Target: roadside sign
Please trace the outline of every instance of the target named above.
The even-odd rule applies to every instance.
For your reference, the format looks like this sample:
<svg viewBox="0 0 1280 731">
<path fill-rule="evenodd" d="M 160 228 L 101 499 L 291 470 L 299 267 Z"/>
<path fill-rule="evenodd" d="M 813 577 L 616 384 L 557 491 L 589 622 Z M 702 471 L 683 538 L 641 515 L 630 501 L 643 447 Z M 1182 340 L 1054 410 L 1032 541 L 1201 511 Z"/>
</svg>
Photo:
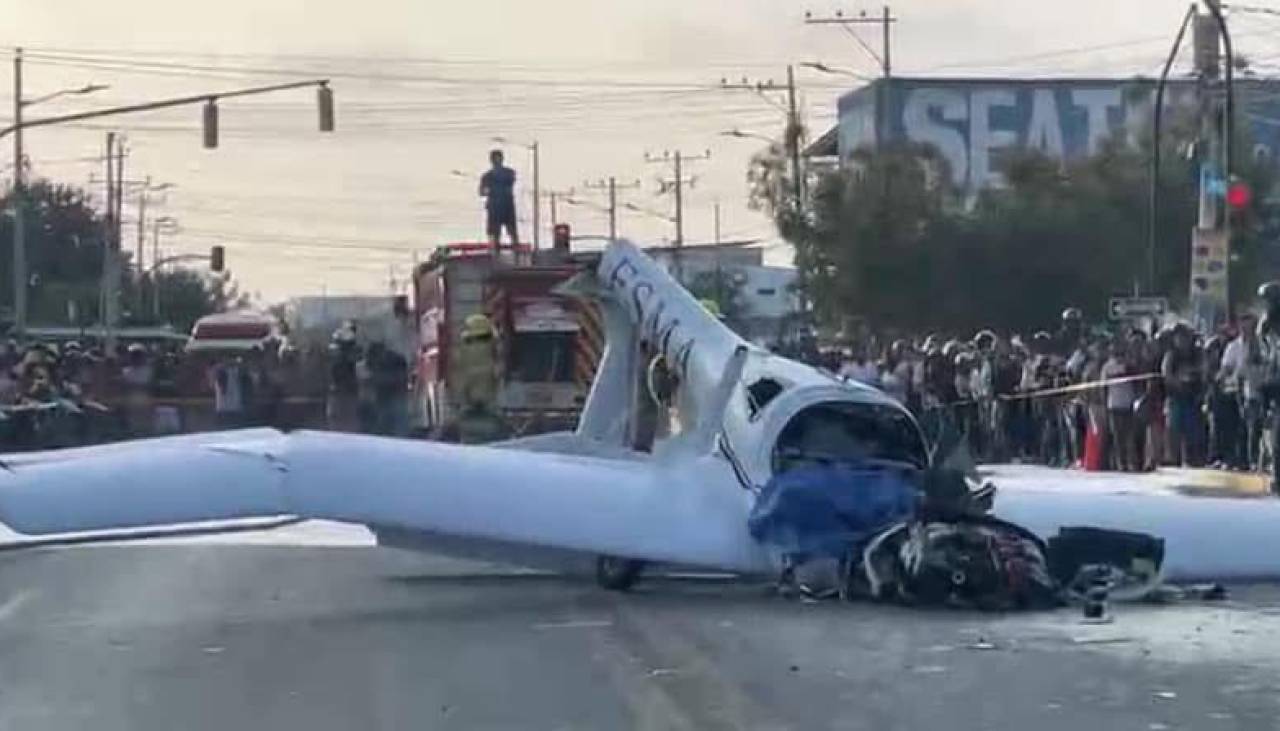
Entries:
<svg viewBox="0 0 1280 731">
<path fill-rule="evenodd" d="M 1109 317 L 1113 320 L 1123 320 L 1143 317 L 1160 318 L 1168 311 L 1168 300 L 1163 297 L 1116 297 L 1109 300 Z"/>
</svg>

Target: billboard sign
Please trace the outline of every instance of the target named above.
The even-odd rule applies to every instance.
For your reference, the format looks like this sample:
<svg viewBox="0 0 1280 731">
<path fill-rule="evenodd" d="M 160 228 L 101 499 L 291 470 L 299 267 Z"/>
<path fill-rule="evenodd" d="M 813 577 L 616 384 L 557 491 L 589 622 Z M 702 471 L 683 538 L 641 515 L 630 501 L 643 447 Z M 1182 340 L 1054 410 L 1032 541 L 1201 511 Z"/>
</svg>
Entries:
<svg viewBox="0 0 1280 731">
<path fill-rule="evenodd" d="M 843 159 L 856 149 L 876 143 L 876 86 L 885 84 L 885 135 L 891 141 L 910 141 L 934 145 L 948 162 L 954 182 L 969 193 L 1003 183 L 999 171 L 999 157 L 1013 150 L 1037 149 L 1057 159 L 1077 159 L 1097 152 L 1105 141 L 1118 136 L 1132 142 L 1149 133 L 1155 84 L 1151 79 L 927 79 L 894 78 L 851 91 L 839 100 L 838 148 Z M 1260 79 L 1243 79 L 1237 81 L 1237 94 L 1242 116 L 1251 121 L 1251 136 L 1258 145 L 1253 154 L 1270 153 L 1280 148 L 1280 127 L 1264 120 L 1280 118 L 1280 82 Z M 1166 90 L 1166 103 L 1171 107 L 1195 108 L 1194 82 L 1175 79 Z"/>
</svg>

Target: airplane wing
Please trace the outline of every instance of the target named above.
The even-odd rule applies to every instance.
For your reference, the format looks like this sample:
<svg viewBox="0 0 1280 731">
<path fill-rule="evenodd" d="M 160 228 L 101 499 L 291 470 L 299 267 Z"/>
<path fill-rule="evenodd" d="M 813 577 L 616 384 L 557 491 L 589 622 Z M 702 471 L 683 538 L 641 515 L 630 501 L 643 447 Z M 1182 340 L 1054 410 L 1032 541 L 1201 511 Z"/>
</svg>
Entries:
<svg viewBox="0 0 1280 731">
<path fill-rule="evenodd" d="M 1206 470 L 1187 471 L 1171 470 L 1147 474 L 1078 471 L 1029 466 L 999 466 L 984 469 L 985 476 L 997 486 L 994 514 L 1048 538 L 1064 527 L 1085 526 L 1147 533 L 1165 540 L 1164 574 L 1169 580 L 1185 581 L 1280 578 L 1280 502 L 1261 490 L 1241 490 L 1222 483 L 1249 481 L 1245 475 L 1215 474 Z"/>
<path fill-rule="evenodd" d="M 766 552 L 750 540 L 745 523 L 753 495 L 736 482 L 729 464 L 714 456 L 677 465 L 332 433 L 251 431 L 149 440 L 24 456 L 9 460 L 0 474 L 0 521 L 24 534 L 65 533 L 285 514 L 474 539 L 744 571 L 766 571 L 771 564 Z"/>
<path fill-rule="evenodd" d="M 5 457 L 0 472 L 0 521 L 22 533 L 34 535 L 126 528 L 238 518 L 291 515 L 475 539 L 759 573 L 775 568 L 768 551 L 749 537 L 746 524 L 755 493 L 742 488 L 724 457 L 669 463 L 492 447 L 462 446 L 345 434 L 254 430 L 166 438 Z M 1150 533 L 1166 541 L 1165 574 L 1172 580 L 1224 580 L 1280 577 L 1280 501 L 1253 494 L 1198 488 L 1195 474 L 1136 475 L 1004 466 L 984 469 L 999 488 L 994 513 L 1048 538 L 1064 527 L 1089 526 Z"/>
</svg>

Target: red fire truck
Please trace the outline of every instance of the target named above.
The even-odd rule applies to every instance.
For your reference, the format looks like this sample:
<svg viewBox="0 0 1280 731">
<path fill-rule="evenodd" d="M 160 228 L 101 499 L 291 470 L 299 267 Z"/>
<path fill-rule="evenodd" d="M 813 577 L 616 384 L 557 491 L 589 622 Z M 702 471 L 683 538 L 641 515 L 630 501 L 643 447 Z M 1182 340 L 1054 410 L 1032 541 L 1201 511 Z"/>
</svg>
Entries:
<svg viewBox="0 0 1280 731">
<path fill-rule="evenodd" d="M 440 247 L 430 261 L 420 265 L 415 273 L 415 303 L 419 340 L 415 387 L 420 430 L 434 434 L 458 411 L 459 385 L 453 353 L 468 315 L 486 314 L 494 328 L 498 389 L 497 407 L 516 435 L 573 427 L 602 352 L 603 336 L 598 311 L 578 300 L 553 293 L 554 288 L 581 270 L 582 265 L 560 251 L 531 251 L 527 245 L 503 248 L 502 257 L 496 260 L 488 243 L 455 243 Z"/>
</svg>

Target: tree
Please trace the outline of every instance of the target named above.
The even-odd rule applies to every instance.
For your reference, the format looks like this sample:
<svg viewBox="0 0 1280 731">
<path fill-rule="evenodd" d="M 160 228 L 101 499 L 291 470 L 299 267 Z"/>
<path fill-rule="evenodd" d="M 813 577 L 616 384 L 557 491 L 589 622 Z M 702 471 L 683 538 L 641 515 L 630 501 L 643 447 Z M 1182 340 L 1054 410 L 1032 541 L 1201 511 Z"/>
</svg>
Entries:
<svg viewBox="0 0 1280 731">
<path fill-rule="evenodd" d="M 179 331 L 189 331 L 196 321 L 207 314 L 245 308 L 249 305 L 249 298 L 239 290 L 229 276 L 209 274 L 189 268 L 176 268 L 156 273 L 155 281 L 160 299 L 161 320 Z"/>
<path fill-rule="evenodd" d="M 92 206 L 92 200 L 83 189 L 46 180 L 36 180 L 27 187 L 25 220 L 28 273 L 28 310 L 31 323 L 87 326 L 99 322 L 104 243 L 108 232 L 105 220 Z M 248 303 L 228 277 L 207 277 L 188 269 L 160 274 L 162 302 L 166 296 L 174 303 L 175 325 L 188 328 L 199 316 Z M 0 217 L 0 310 L 12 318 L 13 284 L 12 265 L 13 217 Z M 122 303 L 134 302 L 139 278 L 127 251 L 122 251 Z M 145 312 L 126 313 L 125 321 L 131 324 L 152 324 L 149 306 Z M 12 199 L 0 196 L 0 210 L 9 210 Z"/>
<path fill-rule="evenodd" d="M 908 144 L 874 152 L 857 152 L 847 166 L 818 175 L 809 183 L 810 196 L 802 212 L 787 200 L 779 174 L 771 173 L 778 150 L 768 149 L 754 160 L 750 177 L 753 203 L 773 214 L 781 233 L 795 246 L 798 275 L 820 323 L 840 330 L 850 317 L 922 326 L 936 318 L 934 276 L 945 268 L 937 265 L 953 251 L 942 242 L 952 223 L 946 213 L 954 198 L 944 160 L 930 148 Z"/>
<path fill-rule="evenodd" d="M 785 161 L 776 145 L 756 156 L 747 172 L 754 205 L 772 214 L 782 235 L 795 246 L 799 278 L 821 324 L 843 330 L 852 317 L 877 325 L 970 332 L 982 326 L 1024 331 L 1048 327 L 1065 306 L 1078 306 L 1100 320 L 1109 297 L 1130 292 L 1147 277 L 1150 139 L 1131 147 L 1113 139 L 1092 157 L 1065 163 L 1032 151 L 1006 155 L 1001 164 L 1006 184 L 965 201 L 951 186 L 945 164 L 932 148 L 909 144 L 858 152 L 841 168 L 814 175 L 802 214 L 790 200 Z M 1185 299 L 1189 278 L 1191 232 L 1196 216 L 1195 162 L 1180 153 L 1195 135 L 1194 118 L 1171 119 L 1164 142 L 1160 187 L 1163 203 L 1157 224 L 1156 291 L 1170 295 L 1176 304 Z M 1264 204 L 1273 183 L 1272 169 L 1261 160 L 1238 160 L 1235 172 L 1251 183 L 1258 205 L 1233 220 L 1232 291 L 1238 302 L 1250 299 L 1259 270 L 1264 239 L 1280 227 L 1277 215 Z M 1243 132 L 1238 148 L 1250 149 Z"/>
<path fill-rule="evenodd" d="M 25 226 L 29 290 L 28 299 L 29 316 L 33 322 L 68 322 L 68 309 L 74 309 L 77 320 L 97 321 L 99 308 L 98 286 L 102 269 L 102 240 L 105 229 L 83 190 L 38 179 L 27 187 Z M 0 220 L 0 300 L 7 308 L 13 301 L 12 249 L 14 218 L 7 216 Z M 0 200 L 2 210 L 10 210 L 11 198 L 6 196 Z"/>
</svg>

